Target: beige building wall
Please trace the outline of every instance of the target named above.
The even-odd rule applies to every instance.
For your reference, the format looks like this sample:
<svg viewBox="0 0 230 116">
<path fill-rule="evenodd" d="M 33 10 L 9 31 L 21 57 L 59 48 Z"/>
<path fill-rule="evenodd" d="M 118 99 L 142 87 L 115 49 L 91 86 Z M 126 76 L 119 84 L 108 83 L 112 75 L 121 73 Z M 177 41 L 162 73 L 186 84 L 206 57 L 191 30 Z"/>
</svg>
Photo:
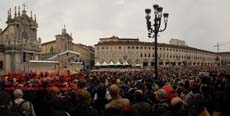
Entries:
<svg viewBox="0 0 230 116">
<path fill-rule="evenodd" d="M 90 62 L 91 62 L 90 59 L 90 49 L 88 48 L 89 47 L 81 44 L 73 44 L 73 50 L 79 52 L 81 55 L 80 62 L 83 62 L 85 67 L 86 68 L 87 68 L 91 67 Z"/>
<path fill-rule="evenodd" d="M 221 56 L 221 59 L 220 60 L 222 65 L 230 65 L 230 52 L 219 52 L 218 54 L 220 58 Z"/>
<path fill-rule="evenodd" d="M 0 51 L 0 74 L 3 73 L 4 68 L 5 70 L 5 66 L 4 61 L 5 63 L 4 53 L 1 53 Z"/>
<path fill-rule="evenodd" d="M 42 49 L 41 53 L 43 54 L 46 53 L 50 53 L 52 48 L 53 48 L 54 52 L 56 52 L 56 41 L 51 41 L 53 42 L 49 42 L 47 43 L 41 44 L 41 49 Z"/>
<path fill-rule="evenodd" d="M 140 42 L 139 39 L 122 38 L 114 37 L 115 36 L 108 38 L 101 38 L 99 42 L 95 46 L 95 63 L 99 62 L 100 63 L 106 62 L 108 65 L 111 61 L 115 63 L 118 62 L 118 61 L 122 63 L 126 61 L 131 65 L 135 66 L 135 65 L 140 63 L 143 66 L 152 66 L 154 65 L 155 51 L 154 43 L 148 42 Z M 180 46 L 168 44 L 159 43 L 158 46 L 158 61 L 159 65 L 213 65 L 217 63 L 215 59 L 217 55 L 213 52 L 203 50 L 186 46 Z"/>
</svg>

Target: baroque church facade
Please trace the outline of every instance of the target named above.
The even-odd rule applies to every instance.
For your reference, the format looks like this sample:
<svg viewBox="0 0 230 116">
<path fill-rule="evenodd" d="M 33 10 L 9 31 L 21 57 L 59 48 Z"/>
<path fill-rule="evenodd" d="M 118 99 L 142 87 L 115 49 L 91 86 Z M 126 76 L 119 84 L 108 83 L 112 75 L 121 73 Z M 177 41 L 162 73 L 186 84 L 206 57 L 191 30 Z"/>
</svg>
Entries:
<svg viewBox="0 0 230 116">
<path fill-rule="evenodd" d="M 41 49 L 40 47 L 41 39 L 37 37 L 37 32 L 38 24 L 36 20 L 36 15 L 33 16 L 32 11 L 31 12 L 31 16 L 28 16 L 27 12 L 24 7 L 22 11 L 21 11 L 19 6 L 14 8 L 14 13 L 11 12 L 10 8 L 8 12 L 8 17 L 6 23 L 7 24 L 6 28 L 2 29 L 0 27 L 0 71 L 8 72 L 23 71 L 29 71 L 28 66 L 29 60 L 38 60 L 40 56 Z"/>
</svg>

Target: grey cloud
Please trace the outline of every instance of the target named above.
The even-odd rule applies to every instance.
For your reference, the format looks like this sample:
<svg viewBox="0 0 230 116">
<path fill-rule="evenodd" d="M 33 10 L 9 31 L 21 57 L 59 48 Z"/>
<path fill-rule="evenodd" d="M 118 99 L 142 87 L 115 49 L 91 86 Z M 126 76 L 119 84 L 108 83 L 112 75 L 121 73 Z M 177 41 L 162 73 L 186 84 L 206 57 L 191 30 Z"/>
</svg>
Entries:
<svg viewBox="0 0 230 116">
<path fill-rule="evenodd" d="M 215 51 L 216 49 L 212 46 L 218 42 L 221 43 L 225 43 L 227 44 L 220 49 L 223 51 L 229 51 L 230 47 L 227 42 L 230 40 L 230 35 L 228 30 L 230 17 L 228 14 L 229 10 L 228 4 L 230 4 L 230 0 L 0 0 L 0 7 L 1 8 L 0 15 L 0 26 L 2 29 L 5 25 L 7 10 L 15 5 L 21 5 L 26 2 L 27 6 L 27 9 L 36 13 L 39 25 L 38 36 L 41 36 L 43 42 L 49 41 L 54 39 L 54 35 L 59 34 L 64 24 L 67 25 L 67 31 L 73 33 L 74 41 L 78 43 L 93 45 L 97 43 L 101 37 L 108 37 L 114 35 L 121 37 L 127 37 L 140 38 L 141 41 L 154 41 L 151 39 L 147 38 L 146 26 L 144 8 L 152 8 L 152 4 L 158 3 L 164 7 L 164 11 L 170 13 L 168 28 L 164 33 L 160 33 L 159 42 L 168 42 L 172 38 L 176 38 L 185 40 L 189 46 Z"/>
</svg>

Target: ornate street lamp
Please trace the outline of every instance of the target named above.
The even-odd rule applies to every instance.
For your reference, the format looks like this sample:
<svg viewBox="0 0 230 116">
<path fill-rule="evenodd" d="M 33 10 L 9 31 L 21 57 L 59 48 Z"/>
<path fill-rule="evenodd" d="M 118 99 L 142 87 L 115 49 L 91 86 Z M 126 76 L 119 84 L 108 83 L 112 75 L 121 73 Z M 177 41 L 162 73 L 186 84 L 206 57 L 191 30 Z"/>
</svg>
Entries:
<svg viewBox="0 0 230 116">
<path fill-rule="evenodd" d="M 167 26 L 168 18 L 169 14 L 167 13 L 165 13 L 163 14 L 163 8 L 156 4 L 154 6 L 153 4 L 154 14 L 155 16 L 153 22 L 154 20 L 154 22 L 153 26 L 150 20 L 151 19 L 150 12 L 151 14 L 151 9 L 145 9 L 146 17 L 147 24 L 148 36 L 150 38 L 155 38 L 155 57 L 154 55 L 155 59 L 155 79 L 159 78 L 158 77 L 157 66 L 158 66 L 157 59 L 158 58 L 157 53 L 157 37 L 159 32 L 161 32 L 165 31 L 165 30 Z M 164 18 L 164 23 L 165 25 L 163 29 L 160 29 L 161 23 L 162 15 L 162 13 Z"/>
</svg>

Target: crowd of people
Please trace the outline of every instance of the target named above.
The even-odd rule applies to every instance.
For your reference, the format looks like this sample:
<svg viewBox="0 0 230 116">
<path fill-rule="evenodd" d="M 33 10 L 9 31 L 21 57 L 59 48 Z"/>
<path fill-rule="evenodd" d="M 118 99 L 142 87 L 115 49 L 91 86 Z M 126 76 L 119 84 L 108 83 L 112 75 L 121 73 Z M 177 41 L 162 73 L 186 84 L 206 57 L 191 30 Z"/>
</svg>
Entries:
<svg viewBox="0 0 230 116">
<path fill-rule="evenodd" d="M 71 116 L 212 116 L 228 116 L 230 113 L 228 106 L 230 106 L 230 66 L 185 66 L 183 67 L 160 67 L 158 71 L 158 77 L 154 77 L 154 70 L 148 69 L 135 69 L 129 70 L 125 69 L 115 70 L 100 70 L 82 71 L 81 73 L 77 74 L 66 73 L 66 74 L 43 72 L 45 73 L 10 73 L 1 77 L 0 87 L 0 115 L 3 116 Z"/>
</svg>

